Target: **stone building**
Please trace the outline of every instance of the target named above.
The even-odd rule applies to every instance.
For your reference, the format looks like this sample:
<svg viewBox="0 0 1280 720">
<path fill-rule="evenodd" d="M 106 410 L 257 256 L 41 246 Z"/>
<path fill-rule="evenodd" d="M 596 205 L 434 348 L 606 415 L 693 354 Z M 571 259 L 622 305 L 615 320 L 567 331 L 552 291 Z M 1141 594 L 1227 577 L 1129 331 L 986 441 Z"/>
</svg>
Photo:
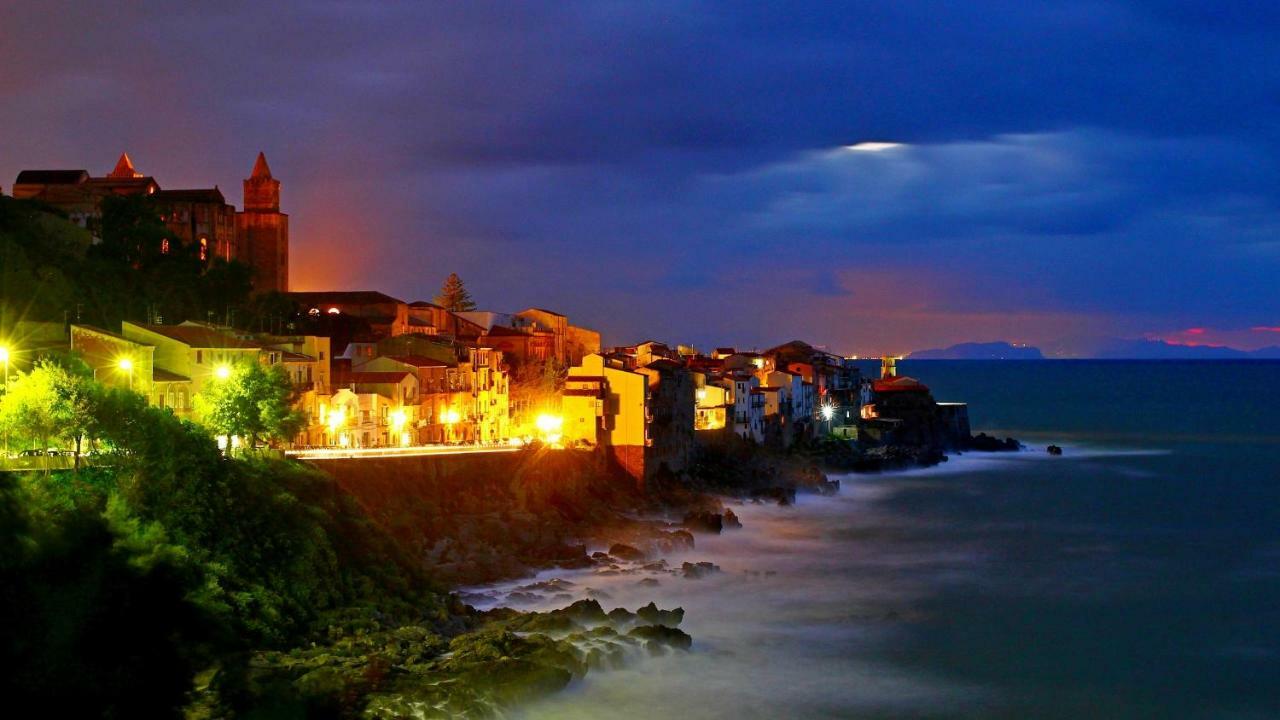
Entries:
<svg viewBox="0 0 1280 720">
<path fill-rule="evenodd" d="M 236 214 L 237 233 L 243 246 L 243 259 L 254 271 L 254 289 L 259 292 L 288 292 L 288 258 L 289 232 L 288 215 L 280 212 L 280 182 L 273 177 L 264 154 L 260 151 L 250 177 L 243 182 L 244 209 Z"/>
<path fill-rule="evenodd" d="M 157 215 L 178 242 L 199 244 L 202 258 L 208 261 L 216 257 L 246 263 L 253 271 L 254 290 L 258 292 L 288 291 L 288 216 L 280 212 L 280 182 L 273 178 L 263 153 L 259 154 L 250 177 L 244 181 L 244 211 L 235 211 L 218 188 L 163 190 L 155 179 L 138 171 L 127 153 L 123 153 L 112 171 L 102 177 L 93 177 L 85 170 L 22 170 L 14 181 L 13 194 L 14 198 L 37 200 L 65 212 L 72 221 L 87 229 L 99 239 L 102 200 L 112 196 L 146 195 L 153 198 Z"/>
</svg>

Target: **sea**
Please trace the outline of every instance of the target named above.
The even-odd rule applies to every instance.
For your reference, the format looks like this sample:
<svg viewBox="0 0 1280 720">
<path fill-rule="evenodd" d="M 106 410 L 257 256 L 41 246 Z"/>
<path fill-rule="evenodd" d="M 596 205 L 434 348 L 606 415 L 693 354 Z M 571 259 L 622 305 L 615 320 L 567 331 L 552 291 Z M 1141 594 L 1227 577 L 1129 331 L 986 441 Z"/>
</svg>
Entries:
<svg viewBox="0 0 1280 720">
<path fill-rule="evenodd" d="M 636 576 L 556 572 L 581 594 L 592 588 L 605 607 L 682 606 L 693 650 L 637 660 L 621 670 L 590 673 L 567 690 L 515 711 L 518 718 L 1231 718 L 1280 718 L 1280 362 L 909 361 L 898 370 L 928 384 L 939 401 L 967 401 L 974 430 L 1019 438 L 1027 447 L 1020 453 L 958 455 L 938 467 L 891 473 L 839 476 L 842 491 L 834 496 L 802 495 L 793 507 L 733 504 L 745 528 L 697 538 L 697 549 L 670 561 L 713 561 L 722 571 L 699 581 L 665 574 L 657 587 L 642 586 Z M 1059 458 L 1044 451 L 1050 443 L 1065 449 Z"/>
</svg>

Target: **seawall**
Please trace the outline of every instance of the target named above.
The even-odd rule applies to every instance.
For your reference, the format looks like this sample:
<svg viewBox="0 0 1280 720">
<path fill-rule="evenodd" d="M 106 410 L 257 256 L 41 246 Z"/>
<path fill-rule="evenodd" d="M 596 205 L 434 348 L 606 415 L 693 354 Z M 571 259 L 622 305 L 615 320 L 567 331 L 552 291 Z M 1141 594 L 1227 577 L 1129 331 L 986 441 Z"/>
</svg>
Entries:
<svg viewBox="0 0 1280 720">
<path fill-rule="evenodd" d="M 485 453 L 405 457 L 323 459 L 306 461 L 332 477 L 372 520 L 387 530 L 433 574 L 447 584 L 466 584 L 523 575 L 532 567 L 585 562 L 586 554 L 581 540 L 614 523 L 620 512 L 637 507 L 642 501 L 632 480 L 601 452 L 531 449 L 513 453 Z"/>
</svg>

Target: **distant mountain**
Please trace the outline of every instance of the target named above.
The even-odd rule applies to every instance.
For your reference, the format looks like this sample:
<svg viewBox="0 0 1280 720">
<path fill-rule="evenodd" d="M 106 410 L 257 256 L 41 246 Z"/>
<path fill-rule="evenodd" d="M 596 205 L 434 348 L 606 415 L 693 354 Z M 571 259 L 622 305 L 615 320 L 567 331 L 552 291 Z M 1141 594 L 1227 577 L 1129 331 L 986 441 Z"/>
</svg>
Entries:
<svg viewBox="0 0 1280 720">
<path fill-rule="evenodd" d="M 1095 357 L 1105 359 L 1280 359 L 1280 346 L 1271 346 L 1252 351 L 1246 351 L 1225 346 L 1199 345 L 1179 345 L 1156 340 L 1111 339 L 1091 353 Z"/>
<path fill-rule="evenodd" d="M 908 357 L 912 360 L 1036 360 L 1045 359 L 1039 348 L 1021 345 L 1016 346 L 1006 342 L 988 342 L 986 343 L 963 343 L 940 349 L 929 349 L 912 352 Z"/>
</svg>

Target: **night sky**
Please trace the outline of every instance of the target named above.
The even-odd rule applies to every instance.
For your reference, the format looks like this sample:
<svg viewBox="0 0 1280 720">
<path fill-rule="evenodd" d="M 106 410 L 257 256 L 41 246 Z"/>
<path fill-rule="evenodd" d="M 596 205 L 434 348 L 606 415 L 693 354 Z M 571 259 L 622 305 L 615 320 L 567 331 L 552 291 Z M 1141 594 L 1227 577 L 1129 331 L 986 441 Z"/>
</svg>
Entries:
<svg viewBox="0 0 1280 720">
<path fill-rule="evenodd" d="M 639 3 L 375 3 L 306 1 L 278 10 L 257 2 L 221 2 L 183 11 L 162 3 L 4 2 L 0 16 L 0 183 L 6 192 L 22 168 L 81 168 L 104 175 L 124 150 L 165 188 L 220 186 L 234 205 L 259 149 L 266 152 L 290 216 L 293 289 L 379 289 L 407 300 L 430 299 L 447 273 L 457 270 L 484 309 L 554 308 L 605 333 L 606 344 L 644 340 L 765 346 L 801 336 L 843 353 L 899 352 L 963 341 L 1010 340 L 1081 355 L 1106 337 L 1146 337 L 1253 348 L 1280 342 L 1280 2 L 1077 2 Z"/>
</svg>

